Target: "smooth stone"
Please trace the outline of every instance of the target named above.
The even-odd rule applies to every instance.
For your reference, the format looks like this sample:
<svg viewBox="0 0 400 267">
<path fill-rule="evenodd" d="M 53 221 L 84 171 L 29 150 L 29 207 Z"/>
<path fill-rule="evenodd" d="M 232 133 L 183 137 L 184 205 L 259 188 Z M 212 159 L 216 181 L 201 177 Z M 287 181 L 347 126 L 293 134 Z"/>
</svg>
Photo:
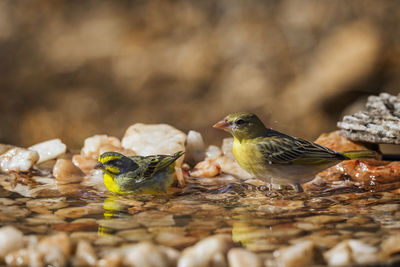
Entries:
<svg viewBox="0 0 400 267">
<path fill-rule="evenodd" d="M 139 155 L 145 156 L 159 154 L 164 154 L 171 155 L 179 151 L 185 151 L 186 134 L 179 130 L 167 124 L 148 124 L 136 123 L 127 129 L 121 142 L 123 148 L 133 150 Z M 184 157 L 180 157 L 177 161 L 177 166 L 181 166 L 183 162 Z"/>
<path fill-rule="evenodd" d="M 188 133 L 186 141 L 185 152 L 185 162 L 186 162 L 192 166 L 196 165 L 200 161 L 204 160 L 205 156 L 205 145 L 202 136 L 199 132 L 191 130 Z"/>
<path fill-rule="evenodd" d="M 32 225 L 38 225 L 45 224 L 45 225 L 49 224 L 53 225 L 56 224 L 65 223 L 65 221 L 63 219 L 56 215 L 52 214 L 39 214 L 34 216 L 26 218 L 25 221 L 27 224 Z"/>
<path fill-rule="evenodd" d="M 75 256 L 73 261 L 73 265 L 76 266 L 96 266 L 97 260 L 96 252 L 92 246 L 88 241 L 84 240 L 80 240 L 77 245 L 76 250 Z"/>
<path fill-rule="evenodd" d="M 7 254 L 12 251 L 17 250 L 23 247 L 24 243 L 23 236 L 22 232 L 12 226 L 7 226 L 0 228 L 0 261 L 2 261 Z"/>
<path fill-rule="evenodd" d="M 170 226 L 175 225 L 175 221 L 172 214 L 156 211 L 144 211 L 137 214 L 133 215 L 132 220 L 139 223 L 144 226 L 147 227 L 168 226 Z"/>
<path fill-rule="evenodd" d="M 79 168 L 75 166 L 71 160 L 63 159 L 58 159 L 55 164 L 53 168 L 53 174 L 58 184 L 63 184 L 78 183 L 82 181 L 85 175 Z"/>
<path fill-rule="evenodd" d="M 124 230 L 117 233 L 117 235 L 123 238 L 128 241 L 135 241 L 133 242 L 149 240 L 153 238 L 153 235 L 146 230 L 147 229 L 143 229 L 139 228 L 141 229 Z"/>
<path fill-rule="evenodd" d="M 225 138 L 223 139 L 221 149 L 224 155 L 232 159 L 234 159 L 233 150 L 232 152 L 233 143 L 234 139 L 231 137 L 227 138 Z"/>
<path fill-rule="evenodd" d="M 16 202 L 14 200 L 6 198 L 0 198 L 0 205 L 7 206 L 12 205 Z"/>
<path fill-rule="evenodd" d="M 220 148 L 219 147 L 214 145 L 210 145 L 206 150 L 205 152 L 206 158 L 207 159 L 216 158 L 220 156 L 222 156 L 222 152 Z"/>
<path fill-rule="evenodd" d="M 229 249 L 233 246 L 232 237 L 229 235 L 215 235 L 206 238 L 196 243 L 194 246 L 184 249 L 178 261 L 177 267 L 189 267 L 202 266 L 207 263 L 211 266 L 226 266 L 227 264 L 225 257 L 225 255 Z"/>
<path fill-rule="evenodd" d="M 121 237 L 113 235 L 101 235 L 95 240 L 94 240 L 93 244 L 97 246 L 116 246 L 124 242 L 124 239 Z"/>
<path fill-rule="evenodd" d="M 97 162 L 97 161 L 98 160 L 86 157 L 85 157 L 79 154 L 77 154 L 73 156 L 72 159 L 73 164 L 83 171 L 87 174 L 89 174 L 93 169 Z"/>
<path fill-rule="evenodd" d="M 181 248 L 186 247 L 192 245 L 198 241 L 198 239 L 192 236 L 185 236 L 185 235 L 181 233 L 167 232 L 163 231 L 163 232 L 158 233 L 155 239 L 158 244 L 163 245 L 168 247 Z"/>
<path fill-rule="evenodd" d="M 98 224 L 104 227 L 116 230 L 122 230 L 136 228 L 140 226 L 139 222 L 134 220 L 131 220 L 133 219 L 129 217 L 127 218 L 120 218 L 102 219 L 97 221 Z"/>
<path fill-rule="evenodd" d="M 390 257 L 392 255 L 400 252 L 400 233 L 396 233 L 392 234 L 388 237 L 384 239 L 381 245 L 381 257 L 382 259 L 386 259 Z"/>
<path fill-rule="evenodd" d="M 15 148 L 15 146 L 6 144 L 0 144 L 0 155 L 4 153 L 13 148 Z"/>
<path fill-rule="evenodd" d="M 66 208 L 60 209 L 55 212 L 55 215 L 64 218 L 79 218 L 89 214 L 89 211 L 87 207 L 70 207 Z"/>
<path fill-rule="evenodd" d="M 59 139 L 53 139 L 47 141 L 36 144 L 28 148 L 29 150 L 36 151 L 39 155 L 39 159 L 37 162 L 38 164 L 44 162 L 48 160 L 54 159 L 61 155 L 65 153 L 67 148 L 65 144 Z"/>
<path fill-rule="evenodd" d="M 60 197 L 56 198 L 47 198 L 31 199 L 27 201 L 26 202 L 26 206 L 30 209 L 39 208 L 43 208 L 51 210 L 56 209 L 60 209 L 65 207 L 69 205 L 68 204 L 65 197 Z"/>
<path fill-rule="evenodd" d="M 5 173 L 16 172 L 26 172 L 30 170 L 33 166 L 39 159 L 39 154 L 35 151 L 33 151 L 21 148 L 13 148 L 0 155 L 0 170 Z"/>
<path fill-rule="evenodd" d="M 348 241 L 349 246 L 352 252 L 352 257 L 355 263 L 363 265 L 368 264 L 379 261 L 378 260 L 378 251 L 377 247 L 372 246 L 363 242 L 359 240 L 352 239 Z"/>
<path fill-rule="evenodd" d="M 81 155 L 84 157 L 89 158 L 94 160 L 98 160 L 97 159 L 101 153 L 109 151 L 117 151 L 121 149 L 121 143 L 119 139 L 115 137 L 111 136 L 103 135 L 95 135 L 93 136 L 85 139 L 84 144 L 84 145 L 81 150 Z"/>
<path fill-rule="evenodd" d="M 336 223 L 341 222 L 346 220 L 346 218 L 344 217 L 339 216 L 323 215 L 315 215 L 317 216 L 313 216 L 302 219 L 303 222 L 306 222 L 316 224 L 325 224 Z"/>
<path fill-rule="evenodd" d="M 75 232 L 72 232 L 70 235 L 70 239 L 75 242 L 77 242 L 80 240 L 86 240 L 90 242 L 93 242 L 99 238 L 99 236 L 97 232 L 88 232 L 79 231 Z"/>
<path fill-rule="evenodd" d="M 220 174 L 221 172 L 221 167 L 212 159 L 207 159 L 209 160 L 202 161 L 195 165 L 195 166 L 190 172 L 190 176 L 193 177 L 204 177 L 209 178 L 214 177 Z"/>
<path fill-rule="evenodd" d="M 348 244 L 348 240 L 341 242 L 331 249 L 322 254 L 326 262 L 329 266 L 341 266 L 350 265 L 352 262 L 352 257 L 350 248 Z"/>
<path fill-rule="evenodd" d="M 256 254 L 245 249 L 241 248 L 233 248 L 229 250 L 227 255 L 228 261 L 230 267 L 245 267 L 249 266 L 256 267 L 262 267 L 263 265 L 261 260 L 259 256 Z"/>
<path fill-rule="evenodd" d="M 9 214 L 11 216 L 15 218 L 26 218 L 30 213 L 31 215 L 31 211 L 28 209 L 20 207 L 20 206 L 13 205 L 11 206 L 0 206 L 0 212 L 5 214 Z"/>
<path fill-rule="evenodd" d="M 141 242 L 135 245 L 129 246 L 123 248 L 124 253 L 123 262 L 123 266 L 138 266 L 157 267 L 161 267 L 176 266 L 176 263 L 179 256 L 179 252 L 171 248 L 156 245 L 150 242 Z"/>
<path fill-rule="evenodd" d="M 274 252 L 274 254 L 277 258 L 279 266 L 292 267 L 300 267 L 307 266 L 311 265 L 313 259 L 314 253 L 313 254 L 314 246 L 314 242 L 307 240 L 305 240 L 289 247 L 283 248 L 279 250 Z"/>
</svg>

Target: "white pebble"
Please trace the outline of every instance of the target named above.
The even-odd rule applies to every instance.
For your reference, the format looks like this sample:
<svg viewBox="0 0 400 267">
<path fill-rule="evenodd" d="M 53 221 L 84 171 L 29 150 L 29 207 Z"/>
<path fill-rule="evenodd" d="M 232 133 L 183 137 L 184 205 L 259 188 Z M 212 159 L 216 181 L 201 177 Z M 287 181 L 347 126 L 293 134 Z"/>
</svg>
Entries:
<svg viewBox="0 0 400 267">
<path fill-rule="evenodd" d="M 227 252 L 233 245 L 231 235 L 223 235 L 222 234 L 208 237 L 200 241 L 193 246 L 185 249 L 182 254 L 178 262 L 178 267 L 186 267 L 209 266 L 226 266 L 227 264 L 224 256 Z"/>
<path fill-rule="evenodd" d="M 0 228 L 0 262 L 2 261 L 7 254 L 15 250 L 17 250 L 23 247 L 24 242 L 23 240 L 23 236 L 22 232 L 15 228 L 11 226 L 7 226 Z"/>
<path fill-rule="evenodd" d="M 60 141 L 62 140 L 58 139 L 53 139 L 47 141 L 36 144 L 28 148 L 30 150 L 36 151 L 39 155 L 39 159 L 37 163 L 39 163 L 56 158 L 61 155 L 65 153 L 67 148 L 65 144 Z"/>
<path fill-rule="evenodd" d="M 274 253 L 277 257 L 278 262 L 280 266 L 289 267 L 296 267 L 309 266 L 312 261 L 313 257 L 314 244 L 311 240 L 307 240 L 298 243 L 289 247 L 285 248 L 279 250 Z"/>
<path fill-rule="evenodd" d="M 186 145 L 185 162 L 189 163 L 192 166 L 205 159 L 205 147 L 203 139 L 201 134 L 198 132 L 191 130 L 188 134 L 187 136 Z"/>
<path fill-rule="evenodd" d="M 16 172 L 25 172 L 29 170 L 38 160 L 39 156 L 37 152 L 21 148 L 14 148 L 9 150 L 0 156 L 0 170 L 7 173 L 15 171 Z"/>
<path fill-rule="evenodd" d="M 262 262 L 258 255 L 254 253 L 243 248 L 233 248 L 231 249 L 230 249 L 227 256 L 229 264 L 230 267 L 244 267 L 248 266 L 257 267 L 263 267 Z"/>
<path fill-rule="evenodd" d="M 185 151 L 185 146 L 186 134 L 179 130 L 167 124 L 146 124 L 138 123 L 128 127 L 122 140 L 122 148 L 134 150 L 138 155 L 145 156 L 159 154 L 166 154 L 171 155 L 179 151 Z M 181 165 L 183 161 L 183 156 L 177 160 L 177 166 Z"/>
<path fill-rule="evenodd" d="M 324 257 L 329 266 L 339 266 L 350 265 L 352 261 L 351 256 L 351 251 L 347 240 L 341 242 L 334 247 L 328 251 L 324 253 Z"/>
<path fill-rule="evenodd" d="M 117 151 L 121 149 L 121 143 L 119 139 L 115 137 L 104 135 L 96 135 L 85 139 L 83 149 L 82 147 L 81 154 L 82 156 L 97 160 L 98 156 L 103 152 L 110 151 Z"/>
</svg>

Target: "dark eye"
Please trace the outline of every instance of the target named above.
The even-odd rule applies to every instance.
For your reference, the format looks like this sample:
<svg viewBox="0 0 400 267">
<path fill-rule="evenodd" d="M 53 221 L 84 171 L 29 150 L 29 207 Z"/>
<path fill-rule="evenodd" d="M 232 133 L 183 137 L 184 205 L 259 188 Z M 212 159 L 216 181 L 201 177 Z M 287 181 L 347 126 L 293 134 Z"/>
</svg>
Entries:
<svg viewBox="0 0 400 267">
<path fill-rule="evenodd" d="M 236 120 L 235 124 L 236 122 L 236 125 L 241 125 L 245 124 L 245 121 L 243 119 L 240 119 Z"/>
</svg>

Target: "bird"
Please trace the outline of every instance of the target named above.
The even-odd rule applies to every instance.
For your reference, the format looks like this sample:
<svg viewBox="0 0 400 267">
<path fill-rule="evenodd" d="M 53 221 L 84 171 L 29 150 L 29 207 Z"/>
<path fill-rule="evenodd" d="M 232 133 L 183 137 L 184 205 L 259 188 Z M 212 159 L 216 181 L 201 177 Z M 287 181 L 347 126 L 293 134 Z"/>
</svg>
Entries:
<svg viewBox="0 0 400 267">
<path fill-rule="evenodd" d="M 94 168 L 103 170 L 103 177 L 104 183 L 108 190 L 113 193 L 118 195 L 133 194 L 150 194 L 154 195 L 165 194 L 172 184 L 174 180 L 175 165 L 175 161 L 183 155 L 183 150 L 170 155 L 132 156 L 128 157 L 116 152 L 107 152 L 103 153 L 98 157 L 98 161 Z"/>
<path fill-rule="evenodd" d="M 241 167 L 253 176 L 264 179 L 269 179 L 271 189 L 273 183 L 284 184 L 289 184 L 298 192 L 302 192 L 301 183 L 307 182 L 313 179 L 317 173 L 342 161 L 363 158 L 376 158 L 376 151 L 364 150 L 337 152 L 324 146 L 299 138 L 293 137 L 275 130 L 266 127 L 263 123 L 255 114 L 248 112 L 237 112 L 228 115 L 212 127 L 224 130 L 230 133 L 234 138 L 232 150 L 235 159 Z"/>
</svg>

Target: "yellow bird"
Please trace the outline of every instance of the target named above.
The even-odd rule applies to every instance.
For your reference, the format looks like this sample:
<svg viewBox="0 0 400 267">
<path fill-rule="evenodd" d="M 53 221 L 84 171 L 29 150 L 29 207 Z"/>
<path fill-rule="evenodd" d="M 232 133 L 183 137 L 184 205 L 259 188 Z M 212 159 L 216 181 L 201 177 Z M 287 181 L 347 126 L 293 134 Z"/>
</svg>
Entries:
<svg viewBox="0 0 400 267">
<path fill-rule="evenodd" d="M 312 180 L 317 173 L 342 161 L 347 160 L 363 158 L 372 158 L 376 157 L 376 152 L 368 150 L 337 152 L 323 146 L 300 138 L 296 138 L 274 130 L 265 127 L 261 120 L 254 114 L 246 112 L 238 112 L 227 116 L 212 127 L 222 129 L 232 134 L 234 138 L 232 151 L 235 158 L 239 165 L 245 170 L 256 177 L 263 178 L 269 178 L 271 183 L 276 182 L 279 184 L 291 184 L 297 192 L 301 192 L 303 187 L 299 184 Z"/>
<path fill-rule="evenodd" d="M 104 174 L 104 183 L 108 190 L 117 194 L 161 194 L 166 193 L 168 189 L 172 184 L 174 180 L 175 166 L 175 161 L 185 153 L 181 151 L 171 155 L 136 156 L 128 157 L 116 152 L 106 152 L 100 155 L 97 163 L 95 167 L 103 170 Z"/>
</svg>

